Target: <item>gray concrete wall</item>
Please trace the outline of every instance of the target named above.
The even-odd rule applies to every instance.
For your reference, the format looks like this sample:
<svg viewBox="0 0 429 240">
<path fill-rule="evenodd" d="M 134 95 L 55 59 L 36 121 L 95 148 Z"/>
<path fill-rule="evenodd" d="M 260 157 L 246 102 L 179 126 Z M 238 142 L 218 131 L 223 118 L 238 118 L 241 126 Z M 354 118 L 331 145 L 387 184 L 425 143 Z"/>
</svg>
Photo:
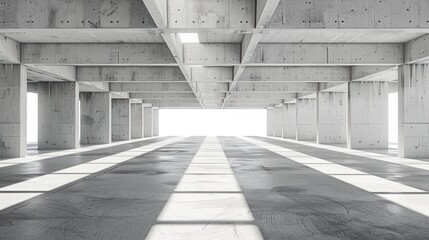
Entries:
<svg viewBox="0 0 429 240">
<path fill-rule="evenodd" d="M 282 106 L 276 106 L 274 109 L 274 136 L 277 137 L 283 137 L 283 113 Z"/>
<path fill-rule="evenodd" d="M 159 108 L 153 108 L 153 136 L 159 136 Z"/>
<path fill-rule="evenodd" d="M 296 104 L 294 103 L 286 103 L 288 104 L 283 104 L 283 138 L 296 139 L 296 128 L 297 130 L 296 121 Z"/>
<path fill-rule="evenodd" d="M 274 109 L 272 108 L 267 108 L 267 136 L 274 136 Z"/>
<path fill-rule="evenodd" d="M 111 117 L 112 106 L 111 105 L 111 97 L 110 93 L 106 92 L 86 92 L 80 93 L 81 111 L 81 135 L 80 140 L 81 144 L 105 144 L 111 142 L 112 133 L 111 128 L 112 128 Z"/>
<path fill-rule="evenodd" d="M 7 157 L 22 157 L 26 155 L 27 143 L 27 74 L 25 66 L 17 64 L 0 64 L 0 158 Z"/>
<path fill-rule="evenodd" d="M 131 103 L 131 138 L 134 139 L 142 138 L 143 136 L 143 111 L 142 104 L 140 103 Z"/>
<path fill-rule="evenodd" d="M 130 113 L 130 100 L 128 99 L 112 99 L 112 141 L 117 141 L 130 140 L 131 138 L 131 134 L 130 130 L 131 126 Z"/>
<path fill-rule="evenodd" d="M 317 103 L 316 99 L 298 99 L 296 104 L 297 118 L 297 140 L 306 141 L 316 141 L 317 137 Z"/>
<path fill-rule="evenodd" d="M 317 130 L 317 142 L 321 144 L 343 144 L 347 143 L 347 128 L 346 124 L 347 108 L 347 94 L 342 92 L 319 92 L 317 95 L 317 111 L 318 115 Z"/>
<path fill-rule="evenodd" d="M 429 111 L 428 107 L 429 99 L 429 64 L 414 64 L 412 65 L 406 65 L 399 67 L 399 90 L 398 94 L 399 102 L 399 119 L 398 123 L 399 129 L 399 136 L 398 140 L 399 154 L 400 157 L 419 158 L 429 158 Z"/>
<path fill-rule="evenodd" d="M 152 137 L 153 135 L 153 108 L 151 107 L 146 107 L 146 106 L 142 109 L 144 109 L 144 137 Z"/>
<path fill-rule="evenodd" d="M 78 113 L 79 93 L 79 85 L 75 82 L 39 82 L 38 97 L 38 149 L 73 149 L 79 147 L 78 125 L 79 117 Z"/>
<path fill-rule="evenodd" d="M 389 90 L 387 82 L 350 82 L 348 89 L 348 104 L 347 127 L 348 134 L 347 137 L 347 143 L 349 148 L 356 149 L 384 149 L 388 148 L 388 96 Z"/>
</svg>

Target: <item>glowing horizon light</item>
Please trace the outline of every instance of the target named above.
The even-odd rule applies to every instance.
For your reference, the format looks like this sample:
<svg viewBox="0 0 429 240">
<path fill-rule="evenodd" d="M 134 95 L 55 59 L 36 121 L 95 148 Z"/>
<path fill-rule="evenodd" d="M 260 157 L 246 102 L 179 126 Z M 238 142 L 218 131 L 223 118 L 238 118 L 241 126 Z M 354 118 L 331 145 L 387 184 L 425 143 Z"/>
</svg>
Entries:
<svg viewBox="0 0 429 240">
<path fill-rule="evenodd" d="M 184 43 L 200 43 L 198 33 L 179 33 L 179 36 L 183 44 Z"/>
</svg>

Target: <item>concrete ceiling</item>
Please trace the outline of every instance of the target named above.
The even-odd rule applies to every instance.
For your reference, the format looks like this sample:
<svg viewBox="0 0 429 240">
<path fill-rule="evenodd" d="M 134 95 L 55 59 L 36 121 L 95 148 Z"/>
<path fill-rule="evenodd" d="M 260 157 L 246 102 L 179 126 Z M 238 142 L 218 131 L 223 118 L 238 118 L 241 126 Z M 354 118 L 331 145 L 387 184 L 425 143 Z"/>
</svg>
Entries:
<svg viewBox="0 0 429 240">
<path fill-rule="evenodd" d="M 72 0 L 68 1 L 50 0 L 2 0 L 0 23 L 0 63 L 22 63 L 28 65 L 28 78 L 32 81 L 79 81 L 82 91 L 113 91 L 116 97 L 131 97 L 161 108 L 264 108 L 303 97 L 308 97 L 318 91 L 345 91 L 348 81 L 397 81 L 397 66 L 405 63 L 426 62 L 429 58 L 429 5 L 424 1 L 405 1 L 387 0 L 383 1 L 325 0 L 306 1 L 286 0 L 227 0 L 211 1 L 189 0 L 122 0 L 102 1 Z M 179 33 L 198 33 L 200 43 L 182 43 Z"/>
</svg>

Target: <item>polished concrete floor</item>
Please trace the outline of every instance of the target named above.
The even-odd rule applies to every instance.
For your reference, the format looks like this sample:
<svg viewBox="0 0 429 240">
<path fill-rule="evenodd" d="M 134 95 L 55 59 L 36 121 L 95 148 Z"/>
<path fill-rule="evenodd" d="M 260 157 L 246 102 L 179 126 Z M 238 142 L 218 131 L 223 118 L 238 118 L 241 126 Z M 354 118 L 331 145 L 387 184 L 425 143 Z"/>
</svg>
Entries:
<svg viewBox="0 0 429 240">
<path fill-rule="evenodd" d="M 22 159 L 6 159 L 0 161 L 0 239 L 146 239 L 150 240 L 167 239 L 241 239 L 245 240 L 276 239 L 429 239 L 429 160 L 400 159 L 387 154 L 349 150 L 339 147 L 272 138 L 254 137 L 163 137 L 97 146 L 90 146 L 82 149 L 38 154 Z"/>
</svg>

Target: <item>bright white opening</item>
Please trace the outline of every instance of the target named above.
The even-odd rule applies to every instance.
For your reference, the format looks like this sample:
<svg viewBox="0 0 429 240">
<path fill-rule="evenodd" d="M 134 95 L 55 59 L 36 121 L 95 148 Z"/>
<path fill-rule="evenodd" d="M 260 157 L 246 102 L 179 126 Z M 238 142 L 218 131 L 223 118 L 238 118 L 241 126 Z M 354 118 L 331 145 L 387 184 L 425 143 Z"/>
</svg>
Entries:
<svg viewBox="0 0 429 240">
<path fill-rule="evenodd" d="M 37 143 L 38 141 L 38 94 L 29 92 L 28 94 L 27 92 L 27 143 Z"/>
<path fill-rule="evenodd" d="M 397 92 L 395 93 L 389 93 L 388 102 L 388 135 L 389 143 L 393 145 L 397 145 L 398 143 L 398 94 Z"/>
<path fill-rule="evenodd" d="M 266 136 L 266 109 L 200 109 L 160 109 L 159 113 L 160 115 L 160 136 L 184 136 L 188 135 L 201 136 Z"/>
<path fill-rule="evenodd" d="M 179 36 L 183 44 L 184 43 L 199 43 L 199 38 L 198 33 L 179 33 Z"/>
</svg>

